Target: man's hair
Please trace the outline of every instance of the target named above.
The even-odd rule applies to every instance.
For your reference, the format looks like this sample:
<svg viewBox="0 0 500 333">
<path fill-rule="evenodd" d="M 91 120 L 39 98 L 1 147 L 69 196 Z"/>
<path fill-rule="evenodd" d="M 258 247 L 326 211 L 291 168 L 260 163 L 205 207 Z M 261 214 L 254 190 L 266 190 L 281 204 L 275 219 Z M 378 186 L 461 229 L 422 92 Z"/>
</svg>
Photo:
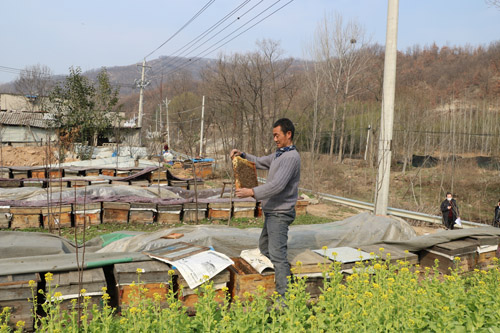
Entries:
<svg viewBox="0 0 500 333">
<path fill-rule="evenodd" d="M 278 119 L 273 125 L 273 128 L 280 126 L 281 129 L 284 134 L 286 134 L 289 130 L 291 133 L 291 139 L 293 139 L 295 130 L 295 128 L 292 122 L 292 121 L 287 118 L 280 118 L 282 119 Z"/>
<path fill-rule="evenodd" d="M 447 192 L 446 195 L 446 196 L 451 195 L 453 194 L 451 192 Z"/>
</svg>

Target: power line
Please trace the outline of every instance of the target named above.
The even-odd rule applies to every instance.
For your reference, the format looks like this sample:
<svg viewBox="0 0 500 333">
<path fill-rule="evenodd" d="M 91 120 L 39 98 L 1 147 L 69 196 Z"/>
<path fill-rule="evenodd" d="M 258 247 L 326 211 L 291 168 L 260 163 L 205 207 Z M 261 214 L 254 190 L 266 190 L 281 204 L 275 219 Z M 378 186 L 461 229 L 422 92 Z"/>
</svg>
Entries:
<svg viewBox="0 0 500 333">
<path fill-rule="evenodd" d="M 144 57 L 144 59 L 145 59 L 154 53 L 162 47 L 172 39 L 186 27 L 192 22 L 200 15 L 209 7 L 212 5 L 215 0 L 210 0 L 189 20 L 179 29 L 171 36 L 168 39 L 155 49 Z"/>
<path fill-rule="evenodd" d="M 166 73 L 166 75 L 173 73 L 187 66 L 188 65 L 198 61 L 209 54 L 222 47 L 249 30 L 257 25 L 283 8 L 295 0 L 289 1 L 282 6 L 277 9 L 260 20 L 221 45 L 216 47 L 215 46 L 239 30 L 259 16 L 280 1 L 279 0 L 273 4 L 260 13 L 249 21 L 223 38 L 208 48 L 198 54 L 193 58 L 197 58 L 191 62 L 191 58 L 181 66 Z M 205 54 L 204 52 L 208 50 Z"/>
<path fill-rule="evenodd" d="M 220 30 L 214 35 L 192 50 L 186 54 L 181 54 L 185 57 L 188 56 L 219 35 L 232 25 L 237 22 L 243 17 L 250 12 L 260 4 L 264 1 L 261 0 L 233 21 Z M 210 46 L 206 49 L 193 58 L 197 57 L 208 49 L 211 48 L 230 36 L 258 17 L 282 0 L 277 0 L 269 6 L 242 25 L 234 30 L 218 41 Z M 176 59 L 174 63 L 178 63 L 183 61 L 183 59 Z M 191 61 L 191 58 L 186 61 Z M 184 66 L 180 67 L 183 68 Z"/>
<path fill-rule="evenodd" d="M 187 51 L 196 45 L 200 41 L 208 35 L 226 21 L 234 14 L 252 0 L 246 0 L 234 9 L 213 25 L 186 44 L 172 53 L 169 57 L 174 57 L 179 52 L 185 49 L 187 49 L 177 56 L 182 57 L 185 53 Z M 228 27 L 233 24 L 263 1 L 261 0 L 255 5 L 247 11 L 241 15 L 235 20 L 218 32 L 217 34 L 222 32 Z M 173 62 L 177 62 L 177 58 L 173 60 L 169 60 L 165 65 L 166 66 Z"/>
</svg>

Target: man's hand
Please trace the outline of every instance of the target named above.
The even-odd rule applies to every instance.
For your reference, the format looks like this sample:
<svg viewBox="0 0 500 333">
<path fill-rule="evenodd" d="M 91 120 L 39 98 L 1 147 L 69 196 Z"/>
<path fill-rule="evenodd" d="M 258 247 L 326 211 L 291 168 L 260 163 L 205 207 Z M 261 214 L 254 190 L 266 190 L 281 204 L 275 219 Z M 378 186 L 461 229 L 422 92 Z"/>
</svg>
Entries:
<svg viewBox="0 0 500 333">
<path fill-rule="evenodd" d="M 450 206 L 449 206 L 447 207 L 449 211 L 452 207 Z"/>
<path fill-rule="evenodd" d="M 253 189 L 245 188 L 239 188 L 241 189 L 237 189 L 235 193 L 238 198 L 254 197 L 254 193 Z"/>
<path fill-rule="evenodd" d="M 234 156 L 241 156 L 242 152 L 237 149 L 232 149 L 230 153 L 230 157 L 232 160 Z"/>
</svg>

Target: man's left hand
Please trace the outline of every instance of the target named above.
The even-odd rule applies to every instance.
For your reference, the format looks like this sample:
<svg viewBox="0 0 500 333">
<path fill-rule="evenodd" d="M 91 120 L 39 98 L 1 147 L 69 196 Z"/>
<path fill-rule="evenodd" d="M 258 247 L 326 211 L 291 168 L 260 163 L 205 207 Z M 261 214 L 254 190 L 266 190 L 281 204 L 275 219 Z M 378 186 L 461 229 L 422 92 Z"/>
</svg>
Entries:
<svg viewBox="0 0 500 333">
<path fill-rule="evenodd" d="M 241 198 L 252 197 L 254 196 L 254 192 L 253 189 L 245 188 L 240 188 L 242 189 L 237 189 L 235 193 L 237 197 Z"/>
</svg>

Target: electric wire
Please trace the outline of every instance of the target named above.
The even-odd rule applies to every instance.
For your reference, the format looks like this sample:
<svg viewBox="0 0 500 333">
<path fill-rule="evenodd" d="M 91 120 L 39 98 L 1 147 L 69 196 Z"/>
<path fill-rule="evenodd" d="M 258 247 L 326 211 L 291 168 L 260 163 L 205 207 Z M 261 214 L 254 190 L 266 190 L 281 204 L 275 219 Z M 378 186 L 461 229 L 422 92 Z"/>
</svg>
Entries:
<svg viewBox="0 0 500 333">
<path fill-rule="evenodd" d="M 209 7 L 216 1 L 214 0 L 210 0 L 190 19 L 180 28 L 171 36 L 164 42 L 159 46 L 144 57 L 144 59 L 145 59 L 153 54 L 157 51 L 176 36 L 178 34 L 191 23 Z"/>
</svg>

